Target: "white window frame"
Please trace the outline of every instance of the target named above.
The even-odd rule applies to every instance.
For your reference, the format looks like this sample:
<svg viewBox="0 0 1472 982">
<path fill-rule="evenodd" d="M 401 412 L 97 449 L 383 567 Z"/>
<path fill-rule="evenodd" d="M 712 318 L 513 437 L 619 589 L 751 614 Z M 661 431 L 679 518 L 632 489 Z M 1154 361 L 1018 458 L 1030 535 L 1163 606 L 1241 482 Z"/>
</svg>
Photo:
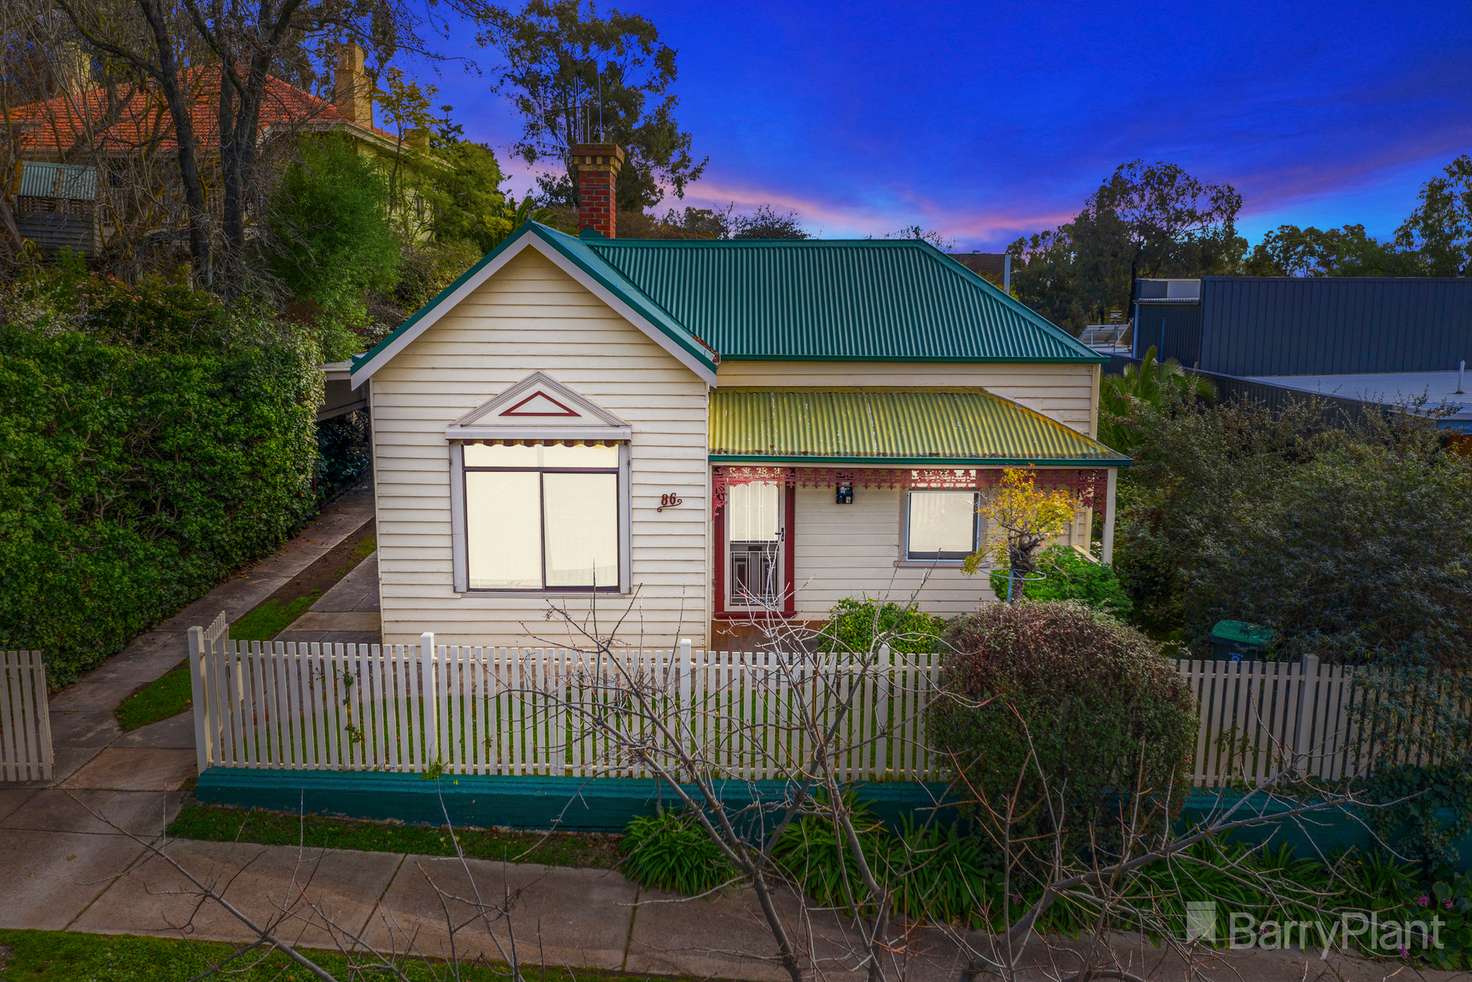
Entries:
<svg viewBox="0 0 1472 982">
<path fill-rule="evenodd" d="M 965 556 L 954 558 L 939 558 L 912 555 L 910 548 L 910 528 L 911 496 L 915 493 L 938 493 L 971 494 L 973 511 L 972 546 L 968 555 L 976 552 L 980 547 L 982 540 L 983 521 L 979 511 L 980 501 L 979 492 L 950 488 L 922 488 L 907 489 L 900 497 L 900 555 L 898 561 L 899 565 L 934 566 L 962 566 L 965 561 Z"/>
<path fill-rule="evenodd" d="M 465 441 L 455 441 L 449 445 L 450 472 L 452 551 L 454 591 L 461 594 L 514 596 L 521 597 L 586 596 L 602 594 L 624 595 L 630 593 L 631 573 L 631 513 L 630 446 L 627 441 L 618 442 L 617 485 L 619 583 L 607 587 L 473 588 L 469 585 L 468 552 L 466 535 L 467 515 L 464 452 Z M 512 468 L 516 470 L 536 471 L 545 470 L 556 472 L 559 468 Z"/>
</svg>

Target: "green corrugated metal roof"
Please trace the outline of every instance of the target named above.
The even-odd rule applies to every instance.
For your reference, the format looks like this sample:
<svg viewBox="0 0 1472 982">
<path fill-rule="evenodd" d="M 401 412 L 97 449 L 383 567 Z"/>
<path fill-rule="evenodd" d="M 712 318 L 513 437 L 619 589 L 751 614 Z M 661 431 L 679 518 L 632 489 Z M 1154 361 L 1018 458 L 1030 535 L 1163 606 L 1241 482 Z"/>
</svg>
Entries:
<svg viewBox="0 0 1472 982">
<path fill-rule="evenodd" d="M 718 351 L 722 359 L 909 360 L 1100 362 L 1103 357 L 923 240 L 672 241 L 599 239 L 582 242 L 683 326 Z"/>
<path fill-rule="evenodd" d="M 780 462 L 826 464 L 877 463 L 928 465 L 1019 465 L 1122 466 L 1128 458 L 1050 418 L 981 389 L 897 390 L 855 388 L 751 389 L 717 388 L 710 393 L 710 459 L 728 462 Z"/>
<path fill-rule="evenodd" d="M 27 161 L 22 164 L 19 196 L 40 197 L 87 201 L 95 200 L 97 175 L 96 168 L 89 166 L 44 162 Z"/>
<path fill-rule="evenodd" d="M 729 359 L 1098 363 L 1107 359 L 922 240 L 666 241 L 573 237 L 532 221 L 523 226 L 353 364 L 355 373 L 437 307 L 503 250 L 530 234 L 547 242 L 707 366 Z"/>
</svg>

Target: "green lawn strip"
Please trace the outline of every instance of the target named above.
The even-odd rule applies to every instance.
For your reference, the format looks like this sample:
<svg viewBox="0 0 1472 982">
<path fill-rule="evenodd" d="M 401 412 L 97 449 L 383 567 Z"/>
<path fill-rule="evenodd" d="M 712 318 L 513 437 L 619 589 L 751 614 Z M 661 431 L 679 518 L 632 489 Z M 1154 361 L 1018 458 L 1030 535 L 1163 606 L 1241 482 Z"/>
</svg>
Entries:
<svg viewBox="0 0 1472 982">
<path fill-rule="evenodd" d="M 230 625 L 229 636 L 237 640 L 267 641 L 274 638 L 310 608 L 321 597 L 323 590 L 313 590 L 287 600 L 281 600 L 274 596 L 264 601 Z"/>
<path fill-rule="evenodd" d="M 166 832 L 171 837 L 224 842 L 242 841 L 270 845 L 296 845 L 300 841 L 307 846 L 385 852 L 451 856 L 456 855 L 447 828 L 376 822 L 199 804 L 187 802 Z M 554 866 L 611 869 L 620 863 L 618 840 L 615 836 L 579 833 L 546 833 L 467 828 L 454 830 L 463 852 L 471 858 L 532 863 Z"/>
<path fill-rule="evenodd" d="M 116 719 L 123 730 L 128 731 L 174 716 L 189 709 L 192 702 L 191 681 L 187 663 L 182 663 L 162 676 L 125 698 L 115 710 Z"/>
<path fill-rule="evenodd" d="M 13 982 L 180 982 L 207 975 L 252 982 L 298 982 L 316 977 L 280 952 L 265 954 L 258 950 L 236 955 L 241 946 L 228 943 L 121 935 L 98 935 L 56 931 L 0 930 L 0 978 Z M 594 970 L 542 969 L 523 965 L 524 977 L 539 982 L 626 982 L 654 977 L 607 973 Z M 338 979 L 391 977 L 389 973 L 367 967 L 367 958 L 356 958 L 357 969 L 340 953 L 305 949 L 301 952 Z M 429 982 L 449 977 L 449 966 L 430 959 L 396 958 L 394 966 L 410 980 Z M 487 982 L 509 978 L 508 967 L 466 962 L 454 976 L 466 982 Z"/>
</svg>

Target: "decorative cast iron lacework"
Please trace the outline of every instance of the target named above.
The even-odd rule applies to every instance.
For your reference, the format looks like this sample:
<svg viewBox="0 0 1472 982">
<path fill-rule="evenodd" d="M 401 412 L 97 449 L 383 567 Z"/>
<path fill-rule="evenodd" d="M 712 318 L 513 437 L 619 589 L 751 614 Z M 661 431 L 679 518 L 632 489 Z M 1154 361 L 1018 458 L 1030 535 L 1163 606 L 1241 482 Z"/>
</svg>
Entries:
<svg viewBox="0 0 1472 982">
<path fill-rule="evenodd" d="M 806 487 L 827 487 L 846 482 L 858 488 L 885 489 L 929 489 L 986 490 L 1000 481 L 1004 468 L 862 468 L 741 466 L 717 466 L 713 470 L 713 511 L 718 514 L 724 506 L 727 488 L 732 485 L 754 483 L 783 483 L 787 488 Z M 1108 476 L 1105 469 L 1029 467 L 1039 487 L 1065 489 L 1075 493 L 1085 507 L 1093 507 L 1097 489 L 1101 488 Z"/>
</svg>

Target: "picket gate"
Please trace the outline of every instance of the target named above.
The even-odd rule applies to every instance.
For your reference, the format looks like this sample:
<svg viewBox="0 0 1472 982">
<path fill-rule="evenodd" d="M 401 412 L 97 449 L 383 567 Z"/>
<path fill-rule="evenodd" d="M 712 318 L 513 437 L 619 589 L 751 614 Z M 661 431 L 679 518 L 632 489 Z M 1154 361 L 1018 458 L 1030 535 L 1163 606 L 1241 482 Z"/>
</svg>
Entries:
<svg viewBox="0 0 1472 982">
<path fill-rule="evenodd" d="M 0 651 L 0 782 L 50 781 L 53 775 L 54 760 L 45 669 L 40 653 L 33 651 Z"/>
</svg>

